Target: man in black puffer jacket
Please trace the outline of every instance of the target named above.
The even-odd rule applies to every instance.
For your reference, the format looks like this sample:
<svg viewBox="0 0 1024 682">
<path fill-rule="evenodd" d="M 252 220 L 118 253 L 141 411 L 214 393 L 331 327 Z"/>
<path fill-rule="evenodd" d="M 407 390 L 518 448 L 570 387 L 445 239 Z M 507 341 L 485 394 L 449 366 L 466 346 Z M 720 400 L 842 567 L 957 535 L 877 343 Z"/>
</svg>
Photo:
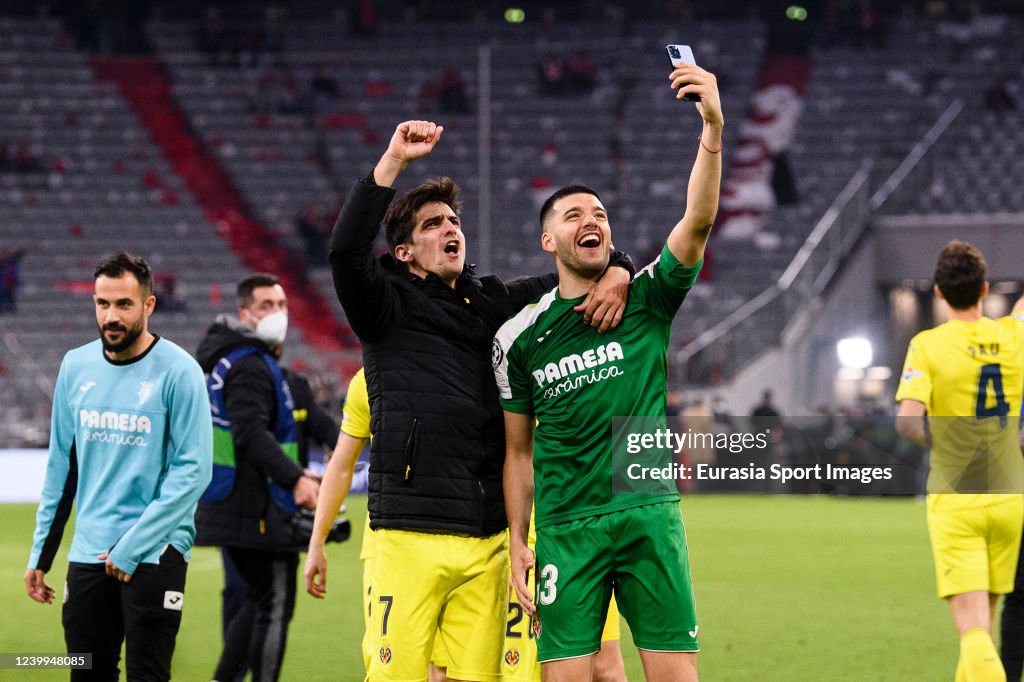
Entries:
<svg viewBox="0 0 1024 682">
<path fill-rule="evenodd" d="M 498 680 L 508 601 L 508 558 L 501 476 L 504 459 L 503 417 L 493 380 L 491 349 L 496 329 L 526 304 L 558 284 L 555 274 L 506 283 L 493 276 L 478 276 L 465 262 L 466 248 L 459 217 L 458 187 L 446 177 L 419 185 L 395 201 L 391 185 L 410 162 L 431 152 L 444 128 L 422 120 L 401 123 L 372 174 L 357 182 L 349 193 L 330 239 L 330 261 L 336 290 L 350 324 L 362 342 L 371 412 L 372 440 L 368 508 L 375 539 L 370 600 L 374 656 L 368 672 L 371 680 L 418 679 L 425 676 L 436 631 L 447 651 L 449 680 Z M 628 258 L 619 253 L 605 279 L 579 308 L 583 319 L 602 330 L 619 322 L 632 269 Z M 372 246 L 383 218 L 390 253 L 377 261 L 372 255 Z"/>
</svg>

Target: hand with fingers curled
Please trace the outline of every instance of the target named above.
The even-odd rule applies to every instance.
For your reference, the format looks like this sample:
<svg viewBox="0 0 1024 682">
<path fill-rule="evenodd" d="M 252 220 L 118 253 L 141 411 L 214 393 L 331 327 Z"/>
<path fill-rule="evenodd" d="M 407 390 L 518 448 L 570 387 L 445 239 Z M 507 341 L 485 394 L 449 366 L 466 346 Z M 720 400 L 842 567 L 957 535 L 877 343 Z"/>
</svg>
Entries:
<svg viewBox="0 0 1024 682">
<path fill-rule="evenodd" d="M 669 76 L 672 89 L 676 90 L 676 99 L 682 99 L 689 94 L 699 95 L 701 100 L 694 103 L 705 123 L 715 127 L 722 127 L 724 123 L 716 76 L 696 65 L 688 64 L 681 64 L 674 67 Z"/>
<path fill-rule="evenodd" d="M 373 171 L 373 179 L 379 186 L 391 186 L 404 169 L 413 161 L 429 154 L 440 140 L 444 127 L 431 121 L 411 120 L 399 124 L 391 138 L 387 149 L 378 162 Z"/>
<path fill-rule="evenodd" d="M 575 312 L 583 312 L 583 322 L 593 327 L 600 333 L 603 333 L 618 326 L 622 319 L 627 303 L 629 286 L 631 278 L 629 272 L 621 267 L 609 267 L 599 280 L 594 285 L 581 303 L 574 307 Z"/>
<path fill-rule="evenodd" d="M 391 139 L 386 153 L 394 159 L 404 165 L 429 154 L 440 139 L 444 127 L 429 121 L 414 120 L 402 122 L 398 125 Z"/>
<path fill-rule="evenodd" d="M 308 552 L 303 574 L 306 592 L 317 599 L 324 599 L 326 595 L 327 567 L 327 560 L 324 547 L 322 542 L 311 541 Z"/>
<path fill-rule="evenodd" d="M 128 583 L 132 580 L 132 574 L 124 571 L 116 566 L 109 558 L 109 551 L 96 556 L 99 559 L 105 561 L 105 571 L 108 576 L 115 577 L 119 582 Z"/>
<path fill-rule="evenodd" d="M 53 602 L 55 594 L 55 590 L 45 582 L 45 574 L 43 570 L 29 568 L 26 572 L 24 578 L 27 593 L 30 598 L 40 603 L 49 604 Z"/>
<path fill-rule="evenodd" d="M 527 614 L 532 615 L 536 614 L 536 606 L 533 600 L 533 596 L 528 586 L 528 573 L 535 567 L 535 559 L 534 552 L 528 546 L 521 542 L 513 542 L 510 544 L 511 566 L 510 578 L 517 595 L 520 603 Z"/>
</svg>

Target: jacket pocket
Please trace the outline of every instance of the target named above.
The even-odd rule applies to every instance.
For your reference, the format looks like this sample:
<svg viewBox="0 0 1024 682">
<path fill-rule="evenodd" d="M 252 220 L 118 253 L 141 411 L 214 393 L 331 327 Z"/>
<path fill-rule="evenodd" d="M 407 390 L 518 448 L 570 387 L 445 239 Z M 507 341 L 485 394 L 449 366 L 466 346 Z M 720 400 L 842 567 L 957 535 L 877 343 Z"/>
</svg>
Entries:
<svg viewBox="0 0 1024 682">
<path fill-rule="evenodd" d="M 419 449 L 419 434 L 421 419 L 417 417 L 413 419 L 412 426 L 406 441 L 404 451 L 404 458 L 403 485 L 410 485 L 415 475 Z"/>
</svg>

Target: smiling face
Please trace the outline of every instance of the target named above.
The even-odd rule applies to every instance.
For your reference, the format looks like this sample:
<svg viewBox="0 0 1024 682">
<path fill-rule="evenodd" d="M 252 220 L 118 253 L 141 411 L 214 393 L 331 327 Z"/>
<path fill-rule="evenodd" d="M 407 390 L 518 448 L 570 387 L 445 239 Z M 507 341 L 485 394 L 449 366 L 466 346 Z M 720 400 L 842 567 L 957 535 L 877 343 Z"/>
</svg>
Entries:
<svg viewBox="0 0 1024 682">
<path fill-rule="evenodd" d="M 434 274 L 451 287 L 464 268 L 465 260 L 465 239 L 461 229 L 461 221 L 455 210 L 444 202 L 427 202 L 416 211 L 414 219 L 415 226 L 408 241 L 395 247 L 395 257 L 406 264 L 411 273 L 424 277 L 429 273 Z"/>
<path fill-rule="evenodd" d="M 543 223 L 542 246 L 544 250 L 554 254 L 557 262 L 584 278 L 592 278 L 600 275 L 607 267 L 611 251 L 611 233 L 607 212 L 599 198 L 589 193 L 575 193 L 560 198 L 553 203 Z"/>
<path fill-rule="evenodd" d="M 102 344 L 108 356 L 114 359 L 129 359 L 139 354 L 148 343 L 148 318 L 155 306 L 155 297 L 147 290 L 141 287 L 135 276 L 128 272 L 118 277 L 102 275 L 96 278 L 94 298 L 96 318 Z"/>
</svg>

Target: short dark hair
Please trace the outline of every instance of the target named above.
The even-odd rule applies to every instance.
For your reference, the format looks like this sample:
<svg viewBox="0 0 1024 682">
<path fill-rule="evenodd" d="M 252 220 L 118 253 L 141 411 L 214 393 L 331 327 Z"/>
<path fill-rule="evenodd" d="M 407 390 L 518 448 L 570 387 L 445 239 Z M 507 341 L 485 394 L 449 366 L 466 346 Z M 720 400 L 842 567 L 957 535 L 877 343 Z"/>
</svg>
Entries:
<svg viewBox="0 0 1024 682">
<path fill-rule="evenodd" d="M 255 288 L 264 287 L 270 287 L 281 284 L 279 278 L 273 274 L 265 273 L 255 273 L 240 281 L 236 289 L 236 297 L 238 308 L 245 308 L 249 306 L 253 299 L 253 293 Z"/>
<path fill-rule="evenodd" d="M 961 310 L 970 308 L 977 304 L 981 297 L 986 277 L 986 265 L 984 257 L 978 249 L 965 242 L 954 240 L 946 245 L 939 255 L 934 276 L 935 282 L 946 301 L 952 308 Z"/>
<path fill-rule="evenodd" d="M 560 199 L 573 194 L 583 193 L 593 195 L 601 202 L 599 194 L 592 188 L 588 186 L 576 184 L 563 187 L 555 192 L 545 201 L 540 210 L 540 223 L 543 229 L 544 222 L 548 215 L 552 212 L 554 203 Z"/>
<path fill-rule="evenodd" d="M 385 234 L 389 249 L 393 253 L 398 245 L 408 242 L 415 227 L 415 214 L 425 204 L 435 202 L 447 203 L 457 215 L 460 211 L 461 205 L 458 199 L 459 187 L 449 176 L 430 179 L 402 195 L 391 205 L 384 217 Z"/>
<path fill-rule="evenodd" d="M 147 261 L 141 257 L 125 251 L 120 251 L 110 256 L 99 263 L 94 272 L 94 279 L 104 276 L 115 278 L 121 277 L 127 273 L 133 275 L 138 281 L 140 288 L 144 293 L 144 299 L 153 293 L 153 277 L 151 268 Z"/>
</svg>

